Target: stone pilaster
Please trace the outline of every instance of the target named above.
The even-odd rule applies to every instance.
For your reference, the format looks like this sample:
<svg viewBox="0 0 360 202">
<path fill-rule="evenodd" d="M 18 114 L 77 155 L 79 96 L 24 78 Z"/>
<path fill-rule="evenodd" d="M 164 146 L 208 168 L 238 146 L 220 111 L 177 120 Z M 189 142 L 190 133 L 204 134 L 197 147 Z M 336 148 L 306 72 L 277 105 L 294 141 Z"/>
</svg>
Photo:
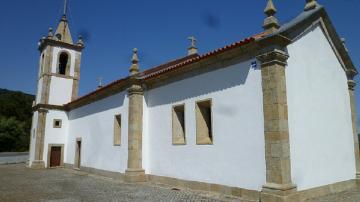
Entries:
<svg viewBox="0 0 360 202">
<path fill-rule="evenodd" d="M 287 96 L 286 89 L 285 70 L 286 62 L 289 56 L 283 50 L 275 49 L 257 57 L 261 62 L 262 87 L 263 93 L 264 126 L 265 142 L 266 174 L 266 183 L 263 187 L 261 195 L 261 201 L 277 201 L 281 202 L 297 200 L 296 187 L 292 182 L 291 177 L 291 171 L 290 148 L 289 141 L 288 118 Z"/>
<path fill-rule="evenodd" d="M 76 99 L 77 99 L 78 95 L 78 90 L 80 75 L 80 71 L 81 57 L 81 53 L 76 53 L 75 60 L 74 77 L 72 89 L 72 95 L 71 99 L 72 101 Z"/>
<path fill-rule="evenodd" d="M 31 168 L 38 169 L 45 168 L 45 164 L 43 159 L 44 141 L 45 129 L 46 119 L 46 115 L 48 111 L 44 109 L 38 109 L 38 116 L 36 133 L 35 146 L 35 153 L 34 160 L 31 164 Z"/>
<path fill-rule="evenodd" d="M 353 80 L 357 72 L 351 71 L 347 71 L 348 85 L 349 94 L 351 111 L 352 125 L 353 130 L 354 146 L 355 159 L 356 171 L 356 178 L 358 181 L 359 184 L 360 182 L 360 161 L 359 146 L 359 142 L 357 128 L 357 122 L 355 100 L 355 90 L 356 82 Z"/>
<path fill-rule="evenodd" d="M 132 78 L 132 84 L 128 90 L 129 107 L 128 114 L 129 112 L 128 127 L 128 166 L 125 172 L 125 180 L 128 182 L 142 182 L 146 181 L 146 177 L 144 169 L 142 167 L 142 133 L 143 127 L 142 129 L 143 119 L 143 90 L 140 84 L 136 82 L 135 78 Z"/>
<path fill-rule="evenodd" d="M 45 50 L 45 54 L 44 67 L 44 72 L 41 73 L 41 77 L 43 78 L 42 83 L 42 88 L 40 102 L 42 104 L 48 104 L 49 98 L 50 86 L 51 80 L 51 76 L 48 75 L 52 72 L 51 71 L 53 60 L 52 58 L 53 54 L 53 47 L 49 47 Z"/>
</svg>

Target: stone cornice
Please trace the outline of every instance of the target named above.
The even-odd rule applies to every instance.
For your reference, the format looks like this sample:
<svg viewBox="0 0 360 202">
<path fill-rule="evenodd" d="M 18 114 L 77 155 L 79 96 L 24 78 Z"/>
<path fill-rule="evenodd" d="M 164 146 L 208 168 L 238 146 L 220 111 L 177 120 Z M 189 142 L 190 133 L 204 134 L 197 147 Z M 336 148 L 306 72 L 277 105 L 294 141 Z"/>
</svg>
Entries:
<svg viewBox="0 0 360 202">
<path fill-rule="evenodd" d="M 55 110 L 66 111 L 66 108 L 64 106 L 58 105 L 43 104 L 39 103 L 41 104 L 37 104 L 34 106 L 32 108 L 33 111 L 38 111 L 40 112 L 45 110 L 47 112 L 49 110 Z"/>
<path fill-rule="evenodd" d="M 75 80 L 79 80 L 79 78 L 71 76 L 64 75 L 53 73 L 43 73 L 39 78 L 38 80 L 40 80 L 44 75 L 57 77 L 62 78 Z"/>
<path fill-rule="evenodd" d="M 64 42 L 51 39 L 45 38 L 46 39 L 41 39 L 38 50 L 41 52 L 49 45 L 52 46 L 59 46 L 73 50 L 80 51 L 85 47 L 81 45 L 77 45 L 66 43 Z"/>
<path fill-rule="evenodd" d="M 359 73 L 355 70 L 353 69 L 349 69 L 347 70 L 346 71 L 347 79 L 350 80 L 354 80 L 354 77 Z"/>
</svg>

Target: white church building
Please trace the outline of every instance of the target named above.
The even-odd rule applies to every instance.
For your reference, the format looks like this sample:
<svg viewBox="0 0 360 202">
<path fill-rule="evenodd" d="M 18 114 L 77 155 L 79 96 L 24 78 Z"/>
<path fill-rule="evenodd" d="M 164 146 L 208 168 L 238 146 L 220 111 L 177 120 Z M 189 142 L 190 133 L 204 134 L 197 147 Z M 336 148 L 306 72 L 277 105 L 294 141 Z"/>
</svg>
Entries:
<svg viewBox="0 0 360 202">
<path fill-rule="evenodd" d="M 128 77 L 120 79 L 78 98 L 78 89 L 82 51 L 85 46 L 81 38 L 75 43 L 71 36 L 66 15 L 62 17 L 55 33 L 50 29 L 47 37 L 43 37 L 39 42 L 40 60 L 36 98 L 33 108 L 29 167 L 36 169 L 56 167 L 74 168 L 134 183 L 147 181 L 182 188 L 216 192 L 259 201 L 297 201 L 354 188 L 360 176 L 359 149 L 357 135 L 354 90 L 354 76 L 358 73 L 351 60 L 343 40 L 339 37 L 325 9 L 314 0 L 306 0 L 304 11 L 288 23 L 280 25 L 275 15 L 276 9 L 272 0 L 268 0 L 265 11 L 264 32 L 204 54 L 198 54 L 194 39 L 188 50 L 188 55 L 144 71 L 139 70 L 137 52 L 134 48 Z"/>
</svg>

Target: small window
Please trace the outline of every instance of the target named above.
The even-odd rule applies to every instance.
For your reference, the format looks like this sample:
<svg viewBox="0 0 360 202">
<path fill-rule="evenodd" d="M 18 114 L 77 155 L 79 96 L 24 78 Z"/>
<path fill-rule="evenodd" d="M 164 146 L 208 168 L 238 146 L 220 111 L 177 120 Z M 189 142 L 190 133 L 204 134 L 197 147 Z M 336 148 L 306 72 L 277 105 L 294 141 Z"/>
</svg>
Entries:
<svg viewBox="0 0 360 202">
<path fill-rule="evenodd" d="M 68 54 L 63 52 L 64 53 L 61 53 L 59 57 L 59 61 L 58 65 L 59 65 L 58 69 L 58 73 L 64 75 L 67 73 L 68 59 Z"/>
<path fill-rule="evenodd" d="M 211 100 L 206 100 L 204 101 L 200 101 L 196 103 L 196 143 L 200 145 L 208 144 L 212 144 L 213 143 L 212 124 L 212 105 Z"/>
<path fill-rule="evenodd" d="M 174 106 L 172 109 L 172 143 L 175 145 L 181 145 L 186 144 L 185 137 L 185 116 L 184 112 L 185 107 L 184 105 L 180 105 L 178 106 Z"/>
<path fill-rule="evenodd" d="M 114 122 L 114 145 L 117 146 L 121 145 L 121 115 L 115 115 Z"/>
<path fill-rule="evenodd" d="M 62 120 L 58 119 L 54 119 L 53 124 L 53 128 L 61 128 L 62 126 Z"/>
<path fill-rule="evenodd" d="M 58 33 L 58 34 L 55 35 L 57 39 L 61 41 L 62 39 L 62 35 Z"/>
</svg>

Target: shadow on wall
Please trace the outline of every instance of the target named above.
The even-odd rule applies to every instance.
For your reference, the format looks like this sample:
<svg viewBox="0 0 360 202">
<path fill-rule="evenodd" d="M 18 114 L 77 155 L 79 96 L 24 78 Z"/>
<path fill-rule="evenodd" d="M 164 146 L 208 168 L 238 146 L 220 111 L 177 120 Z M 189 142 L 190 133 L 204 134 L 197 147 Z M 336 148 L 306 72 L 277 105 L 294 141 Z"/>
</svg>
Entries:
<svg viewBox="0 0 360 202">
<path fill-rule="evenodd" d="M 250 70 L 252 67 L 252 61 L 246 60 L 248 61 L 237 61 L 225 68 L 221 68 L 204 74 L 199 74 L 195 76 L 163 86 L 150 90 L 146 97 L 146 101 L 149 107 L 174 103 L 187 99 L 207 94 L 224 90 L 232 87 L 241 85 L 245 84 L 247 78 Z"/>
<path fill-rule="evenodd" d="M 70 112 L 69 113 L 69 118 L 70 120 L 74 120 L 86 116 L 109 110 L 115 108 L 123 106 L 124 100 L 126 96 L 126 92 L 121 92 L 111 96 L 95 102 L 76 109 Z"/>
</svg>

